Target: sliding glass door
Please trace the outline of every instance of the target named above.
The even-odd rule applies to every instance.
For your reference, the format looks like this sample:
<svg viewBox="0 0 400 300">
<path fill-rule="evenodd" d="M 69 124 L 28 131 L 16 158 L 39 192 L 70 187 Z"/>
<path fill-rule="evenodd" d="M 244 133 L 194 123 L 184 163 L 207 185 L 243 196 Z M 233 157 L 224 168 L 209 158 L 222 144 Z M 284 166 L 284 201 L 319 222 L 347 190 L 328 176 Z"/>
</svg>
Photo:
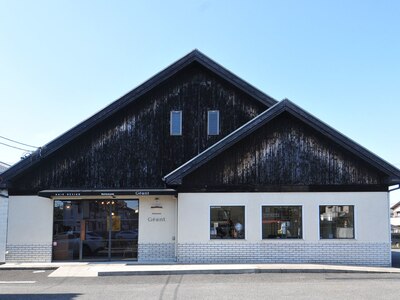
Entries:
<svg viewBox="0 0 400 300">
<path fill-rule="evenodd" d="M 54 205 L 53 248 L 53 260 L 65 260 L 69 261 L 78 260 L 110 260 L 137 259 L 138 223 L 138 200 L 55 200 Z"/>
</svg>

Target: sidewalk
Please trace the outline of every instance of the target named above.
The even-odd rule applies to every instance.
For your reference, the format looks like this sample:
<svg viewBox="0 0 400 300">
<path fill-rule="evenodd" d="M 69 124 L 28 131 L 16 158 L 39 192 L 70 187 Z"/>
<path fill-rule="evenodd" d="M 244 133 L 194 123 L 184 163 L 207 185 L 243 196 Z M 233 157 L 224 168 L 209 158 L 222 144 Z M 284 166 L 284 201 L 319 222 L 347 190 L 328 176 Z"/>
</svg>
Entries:
<svg viewBox="0 0 400 300">
<path fill-rule="evenodd" d="M 154 275 L 170 275 L 193 274 L 233 274 L 256 273 L 385 273 L 400 274 L 400 269 L 387 267 L 373 267 L 351 266 L 331 265 L 309 264 L 193 264 L 189 265 L 179 264 L 138 264 L 123 262 L 76 262 L 72 263 L 9 263 L 0 265 L 0 270 L 31 269 L 37 270 L 55 269 L 48 277 L 87 277 L 110 276 Z"/>
</svg>

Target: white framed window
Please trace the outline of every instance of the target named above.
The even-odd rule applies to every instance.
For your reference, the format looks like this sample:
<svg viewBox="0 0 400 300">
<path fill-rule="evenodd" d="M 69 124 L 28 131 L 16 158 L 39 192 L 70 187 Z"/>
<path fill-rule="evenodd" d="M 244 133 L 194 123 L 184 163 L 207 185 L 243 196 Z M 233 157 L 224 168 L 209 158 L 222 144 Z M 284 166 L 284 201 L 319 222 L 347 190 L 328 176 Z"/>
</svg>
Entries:
<svg viewBox="0 0 400 300">
<path fill-rule="evenodd" d="M 262 206 L 262 239 L 302 239 L 302 206 Z"/>
<path fill-rule="evenodd" d="M 171 111 L 170 116 L 170 135 L 174 136 L 178 136 L 182 135 L 182 111 Z"/>
<path fill-rule="evenodd" d="M 208 135 L 219 135 L 220 130 L 219 117 L 219 111 L 217 110 L 211 110 L 209 111 L 208 112 L 208 127 L 207 125 L 208 131 Z"/>
<path fill-rule="evenodd" d="M 245 239 L 245 206 L 242 206 L 210 206 L 210 239 Z"/>
<path fill-rule="evenodd" d="M 354 239 L 354 205 L 324 205 L 319 207 L 320 219 L 320 239 Z"/>
</svg>

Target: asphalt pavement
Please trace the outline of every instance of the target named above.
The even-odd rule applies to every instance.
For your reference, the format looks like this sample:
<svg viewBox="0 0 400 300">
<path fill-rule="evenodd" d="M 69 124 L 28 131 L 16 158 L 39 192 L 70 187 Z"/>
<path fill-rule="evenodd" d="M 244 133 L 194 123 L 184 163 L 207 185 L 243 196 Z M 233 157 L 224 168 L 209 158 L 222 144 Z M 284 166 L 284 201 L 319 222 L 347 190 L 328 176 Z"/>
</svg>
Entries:
<svg viewBox="0 0 400 300">
<path fill-rule="evenodd" d="M 253 269 L 248 269 L 250 265 L 147 265 L 119 263 L 82 263 L 14 265 L 8 264 L 0 266 L 0 300 L 55 299 L 69 300 L 84 299 L 106 299 L 118 297 L 118 300 L 131 299 L 286 299 L 392 299 L 399 299 L 400 273 L 400 250 L 393 250 L 393 268 L 379 268 L 319 265 L 267 265 L 270 269 L 262 269 L 263 265 L 252 265 Z M 142 272 L 138 272 L 133 276 L 120 276 L 134 274 L 118 273 L 127 268 L 142 268 Z M 106 270 L 114 270 L 113 276 L 100 276 Z M 172 270 L 178 266 L 185 272 L 173 274 Z M 147 271 L 152 269 L 164 271 L 152 275 Z M 208 273 L 199 273 L 193 272 L 197 266 L 197 271 Z"/>
<path fill-rule="evenodd" d="M 51 270 L 1 270 L 0 275 L 0 299 L 20 300 L 33 299 L 61 299 L 65 300 L 88 299 L 159 299 L 286 299 L 386 299 L 384 300 L 399 299 L 398 287 L 400 283 L 400 274 L 380 273 L 272 273 L 250 274 L 226 274 L 160 275 L 93 277 L 80 278 L 74 277 L 49 277 Z"/>
</svg>

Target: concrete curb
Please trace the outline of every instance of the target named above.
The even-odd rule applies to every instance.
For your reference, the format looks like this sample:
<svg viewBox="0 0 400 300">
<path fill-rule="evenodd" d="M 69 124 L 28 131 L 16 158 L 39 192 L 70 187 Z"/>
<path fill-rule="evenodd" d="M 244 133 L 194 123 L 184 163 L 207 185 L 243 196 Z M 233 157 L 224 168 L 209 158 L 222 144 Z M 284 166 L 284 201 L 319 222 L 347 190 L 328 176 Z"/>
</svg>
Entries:
<svg viewBox="0 0 400 300">
<path fill-rule="evenodd" d="M 53 267 L 26 267 L 22 266 L 18 267 L 1 267 L 0 265 L 0 271 L 6 271 L 11 270 L 9 271 L 22 270 L 55 270 L 59 268 L 59 266 Z"/>
<path fill-rule="evenodd" d="M 213 274 L 248 274 L 271 273 L 355 273 L 396 274 L 400 277 L 400 269 L 389 267 L 374 267 L 352 266 L 329 265 L 309 264 L 243 264 L 200 264 L 196 265 L 172 264 L 129 264 L 121 262 L 117 263 L 46 263 L 42 264 L 38 263 L 8 264 L 0 265 L 0 272 L 3 270 L 53 270 L 48 277 L 76 277 L 121 276 L 162 275 L 180 275 Z"/>
<path fill-rule="evenodd" d="M 297 269 L 223 269 L 201 270 L 146 270 L 140 271 L 136 270 L 124 271 L 99 271 L 98 274 L 99 277 L 108 276 L 126 276 L 167 275 L 193 275 L 202 274 L 200 275 L 209 274 L 227 274 L 225 275 L 234 274 L 250 274 L 273 273 L 362 273 L 389 274 L 398 274 L 400 277 L 400 273 L 396 272 L 386 271 L 358 270 L 351 270 L 329 269 L 302 269 Z"/>
</svg>

